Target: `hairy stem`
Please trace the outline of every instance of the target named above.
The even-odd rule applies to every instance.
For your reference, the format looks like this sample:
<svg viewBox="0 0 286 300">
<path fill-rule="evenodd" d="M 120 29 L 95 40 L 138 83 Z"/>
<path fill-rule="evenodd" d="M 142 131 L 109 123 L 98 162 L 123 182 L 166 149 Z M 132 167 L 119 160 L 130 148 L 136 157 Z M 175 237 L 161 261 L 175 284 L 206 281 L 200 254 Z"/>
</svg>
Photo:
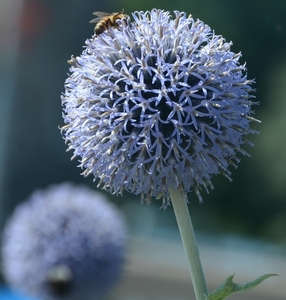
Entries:
<svg viewBox="0 0 286 300">
<path fill-rule="evenodd" d="M 171 196 L 171 200 L 175 214 L 179 229 L 185 251 L 188 260 L 189 268 L 194 289 L 196 297 L 196 300 L 205 300 L 205 296 L 208 295 L 208 291 L 204 274 L 200 259 L 198 248 L 196 242 L 195 236 L 189 212 L 186 201 L 186 196 L 179 191 L 169 187 L 169 191 Z"/>
</svg>

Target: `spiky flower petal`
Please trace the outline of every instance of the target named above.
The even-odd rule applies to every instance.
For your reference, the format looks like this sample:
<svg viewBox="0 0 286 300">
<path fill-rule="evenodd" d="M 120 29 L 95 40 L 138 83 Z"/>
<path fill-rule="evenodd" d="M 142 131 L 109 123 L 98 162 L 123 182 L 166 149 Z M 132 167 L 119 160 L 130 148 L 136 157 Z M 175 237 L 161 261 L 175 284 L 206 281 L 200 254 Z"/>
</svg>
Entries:
<svg viewBox="0 0 286 300">
<path fill-rule="evenodd" d="M 121 20 L 118 29 L 110 28 L 105 32 L 86 41 L 86 48 L 80 56 L 72 59 L 71 74 L 66 81 L 62 102 L 64 109 L 63 117 L 66 124 L 62 129 L 69 150 L 74 150 L 74 157 L 81 156 L 80 166 L 84 169 L 84 176 L 91 174 L 100 179 L 99 184 L 113 193 L 121 193 L 124 189 L 132 193 L 139 194 L 149 201 L 152 196 L 169 200 L 169 187 L 186 191 L 194 190 L 201 201 L 200 186 L 212 187 L 211 176 L 220 173 L 230 179 L 229 165 L 237 166 L 238 160 L 237 153 L 248 154 L 240 147 L 247 142 L 243 135 L 256 132 L 248 127 L 253 115 L 251 96 L 253 80 L 248 80 L 245 66 L 239 63 L 240 54 L 233 53 L 230 49 L 231 43 L 225 41 L 223 37 L 215 34 L 208 25 L 181 12 L 176 11 L 174 20 L 168 12 L 154 9 L 149 12 L 136 12 L 132 14 L 134 20 L 126 19 Z"/>
<path fill-rule="evenodd" d="M 125 256 L 126 228 L 122 217 L 118 210 L 106 200 L 104 196 L 83 186 L 75 186 L 69 183 L 65 183 L 34 192 L 28 200 L 18 206 L 6 225 L 3 237 L 2 256 L 3 274 L 11 287 L 21 291 L 30 296 L 36 296 L 46 300 L 87 300 L 100 299 L 111 288 L 121 274 Z"/>
</svg>

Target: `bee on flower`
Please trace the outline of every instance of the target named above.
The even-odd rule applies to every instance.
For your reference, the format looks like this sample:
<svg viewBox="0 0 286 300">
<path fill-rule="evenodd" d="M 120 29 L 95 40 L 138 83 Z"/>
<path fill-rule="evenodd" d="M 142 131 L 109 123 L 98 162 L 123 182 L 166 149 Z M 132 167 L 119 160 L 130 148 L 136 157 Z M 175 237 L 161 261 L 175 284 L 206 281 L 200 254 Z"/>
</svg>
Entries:
<svg viewBox="0 0 286 300">
<path fill-rule="evenodd" d="M 94 31 L 97 36 L 107 30 L 109 27 L 118 28 L 118 25 L 117 20 L 119 20 L 127 17 L 128 16 L 124 14 L 124 10 L 120 11 L 122 12 L 112 13 L 113 14 L 102 12 L 94 12 L 93 14 L 97 16 L 98 17 L 90 21 L 90 23 L 96 23 L 96 25 L 94 29 Z"/>
</svg>

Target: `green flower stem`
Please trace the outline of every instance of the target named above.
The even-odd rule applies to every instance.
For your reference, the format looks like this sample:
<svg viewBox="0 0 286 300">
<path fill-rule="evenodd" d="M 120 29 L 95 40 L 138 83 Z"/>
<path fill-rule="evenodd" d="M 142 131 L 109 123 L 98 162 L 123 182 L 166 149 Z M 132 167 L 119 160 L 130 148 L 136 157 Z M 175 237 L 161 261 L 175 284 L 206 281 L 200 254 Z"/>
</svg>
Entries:
<svg viewBox="0 0 286 300">
<path fill-rule="evenodd" d="M 188 260 L 191 277 L 196 297 L 196 300 L 205 300 L 205 296 L 208 295 L 208 291 L 204 274 L 199 255 L 198 247 L 197 246 L 194 232 L 186 201 L 184 195 L 179 191 L 169 187 L 169 191 L 171 196 L 171 200 L 175 214 L 179 229 L 185 251 Z"/>
</svg>

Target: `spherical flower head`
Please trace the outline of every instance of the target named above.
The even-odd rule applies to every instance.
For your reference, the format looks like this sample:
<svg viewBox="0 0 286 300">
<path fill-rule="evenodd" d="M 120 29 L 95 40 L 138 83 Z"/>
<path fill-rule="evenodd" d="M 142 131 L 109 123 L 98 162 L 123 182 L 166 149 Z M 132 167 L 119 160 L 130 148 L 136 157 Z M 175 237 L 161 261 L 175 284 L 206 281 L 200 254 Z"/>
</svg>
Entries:
<svg viewBox="0 0 286 300">
<path fill-rule="evenodd" d="M 75 186 L 69 183 L 52 186 L 44 190 L 38 191 L 32 194 L 29 200 L 18 206 L 4 229 L 2 252 L 3 273 L 10 286 L 29 295 L 49 300 L 89 300 L 100 299 L 107 291 L 111 289 L 121 275 L 125 256 L 126 230 L 123 218 L 119 211 L 100 194 L 95 192 L 84 186 Z"/>
<path fill-rule="evenodd" d="M 193 190 L 201 201 L 200 186 L 213 188 L 211 181 L 212 175 L 220 173 L 230 179 L 229 165 L 236 167 L 239 160 L 237 153 L 248 154 L 241 148 L 244 143 L 252 144 L 243 137 L 254 132 L 248 124 L 253 120 L 251 106 L 256 103 L 251 102 L 254 81 L 247 78 L 245 65 L 239 63 L 240 54 L 233 53 L 230 49 L 231 43 L 225 41 L 223 37 L 214 33 L 209 26 L 181 12 L 176 11 L 173 19 L 169 12 L 154 9 L 150 11 L 132 13 L 133 21 L 129 18 L 118 20 L 118 29 L 110 27 L 105 32 L 86 41 L 86 47 L 80 56 L 71 60 L 71 73 L 65 84 L 65 92 L 62 97 L 64 125 L 62 129 L 69 150 L 74 150 L 74 157 L 81 156 L 80 167 L 84 169 L 83 175 L 93 174 L 95 179 L 99 178 L 99 185 L 113 193 L 120 193 L 124 190 L 141 195 L 144 200 L 150 201 L 151 197 L 163 198 L 166 205 L 169 201 L 169 187 L 188 192 Z"/>
</svg>

